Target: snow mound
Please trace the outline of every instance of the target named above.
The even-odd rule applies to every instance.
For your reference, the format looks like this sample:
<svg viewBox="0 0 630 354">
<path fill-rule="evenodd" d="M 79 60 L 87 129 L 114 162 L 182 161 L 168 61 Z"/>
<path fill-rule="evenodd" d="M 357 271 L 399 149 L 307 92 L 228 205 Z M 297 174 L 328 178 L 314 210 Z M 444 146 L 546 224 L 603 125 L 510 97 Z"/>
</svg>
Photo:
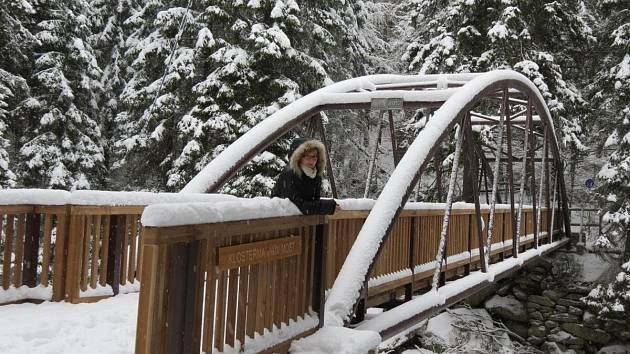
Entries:
<svg viewBox="0 0 630 354">
<path fill-rule="evenodd" d="M 344 354 L 363 354 L 375 349 L 381 341 L 381 337 L 378 333 L 370 331 L 360 331 L 342 327 L 325 326 L 312 335 L 308 337 L 293 342 L 290 349 L 290 353 L 297 354 L 327 354 L 331 353 Z"/>
<path fill-rule="evenodd" d="M 446 312 L 444 312 L 429 320 L 426 328 L 422 336 L 423 346 L 429 349 L 433 348 L 437 352 L 441 352 L 447 348 L 458 350 L 459 349 L 464 352 L 513 353 L 512 349 L 512 344 L 507 334 L 498 332 L 494 333 L 495 339 L 491 338 L 484 333 L 494 329 L 494 325 L 491 317 L 488 312 L 482 309 L 457 308 Z"/>
</svg>

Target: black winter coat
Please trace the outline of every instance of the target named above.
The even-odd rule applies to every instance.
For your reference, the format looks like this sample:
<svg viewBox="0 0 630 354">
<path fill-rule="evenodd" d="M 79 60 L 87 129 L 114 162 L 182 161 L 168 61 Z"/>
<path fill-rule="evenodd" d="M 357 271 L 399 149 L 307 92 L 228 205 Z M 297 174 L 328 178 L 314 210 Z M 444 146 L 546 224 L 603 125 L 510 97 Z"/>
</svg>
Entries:
<svg viewBox="0 0 630 354">
<path fill-rule="evenodd" d="M 304 215 L 321 214 L 331 214 L 335 213 L 336 203 L 333 199 L 320 199 L 321 192 L 322 178 L 318 175 L 314 178 L 310 178 L 304 174 L 300 177 L 287 167 L 278 177 L 272 193 L 272 197 L 288 198 L 293 202 Z"/>
</svg>

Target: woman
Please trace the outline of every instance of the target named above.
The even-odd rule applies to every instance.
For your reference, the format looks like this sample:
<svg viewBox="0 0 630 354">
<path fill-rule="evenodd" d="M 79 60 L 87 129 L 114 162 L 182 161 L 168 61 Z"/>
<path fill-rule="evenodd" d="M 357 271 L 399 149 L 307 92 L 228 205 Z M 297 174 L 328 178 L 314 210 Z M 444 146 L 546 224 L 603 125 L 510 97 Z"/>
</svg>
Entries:
<svg viewBox="0 0 630 354">
<path fill-rule="evenodd" d="M 320 199 L 322 180 L 322 175 L 326 166 L 326 150 L 322 142 L 316 139 L 298 138 L 293 141 L 290 147 L 289 154 L 289 161 L 288 165 L 285 169 L 277 178 L 275 186 L 272 193 L 272 197 L 289 198 L 298 208 L 304 215 L 319 214 L 334 214 L 334 212 L 341 209 L 333 199 Z"/>
</svg>

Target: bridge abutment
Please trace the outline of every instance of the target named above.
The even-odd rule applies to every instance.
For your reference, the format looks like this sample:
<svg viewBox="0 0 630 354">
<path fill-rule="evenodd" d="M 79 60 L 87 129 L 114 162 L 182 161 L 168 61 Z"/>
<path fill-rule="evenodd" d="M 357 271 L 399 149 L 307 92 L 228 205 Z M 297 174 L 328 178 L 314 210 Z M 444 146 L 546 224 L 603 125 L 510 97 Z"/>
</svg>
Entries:
<svg viewBox="0 0 630 354">
<path fill-rule="evenodd" d="M 482 301 L 478 298 L 471 298 L 466 301 L 473 306 L 485 307 L 495 319 L 502 321 L 509 329 L 524 340 L 547 353 L 552 353 L 573 350 L 577 353 L 597 353 L 600 348 L 609 343 L 629 341 L 627 329 L 630 325 L 627 319 L 613 326 L 606 322 L 600 321 L 582 300 L 595 286 L 596 281 L 587 281 L 593 270 L 587 268 L 592 256 L 578 254 L 574 251 L 560 251 L 549 257 L 539 259 L 529 264 L 510 278 L 505 279 L 495 286 L 495 291 Z"/>
</svg>

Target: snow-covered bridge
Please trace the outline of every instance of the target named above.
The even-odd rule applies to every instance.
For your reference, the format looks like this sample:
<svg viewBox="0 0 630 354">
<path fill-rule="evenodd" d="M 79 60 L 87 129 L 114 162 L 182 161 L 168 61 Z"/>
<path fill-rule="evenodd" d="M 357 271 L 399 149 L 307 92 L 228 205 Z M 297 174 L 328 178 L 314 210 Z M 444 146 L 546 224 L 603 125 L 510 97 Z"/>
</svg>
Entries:
<svg viewBox="0 0 630 354">
<path fill-rule="evenodd" d="M 122 292 L 135 291 L 141 279 L 136 353 L 217 351 L 286 352 L 294 339 L 311 335 L 320 327 L 344 327 L 354 318 L 355 330 L 368 334 L 367 346 L 409 330 L 422 319 L 518 269 L 524 263 L 569 241 L 564 235 L 570 230 L 560 152 L 550 115 L 536 86 L 523 76 L 510 70 L 478 74 L 427 75 L 414 76 L 376 75 L 348 80 L 323 88 L 283 108 L 246 133 L 208 165 L 179 194 L 37 191 L 2 192 L 3 254 L 1 302 L 40 299 L 90 301 Z M 370 108 L 385 111 L 424 108 L 436 110 L 397 164 L 377 200 L 339 200 L 344 210 L 332 216 L 304 216 L 287 200 L 262 198 L 246 199 L 214 194 L 232 175 L 279 137 L 306 121 L 317 122 L 323 110 Z M 408 202 L 409 196 L 432 163 L 440 163 L 436 148 L 454 136 L 449 186 L 444 203 Z M 406 302 L 370 320 L 362 320 L 366 308 L 400 297 Z M 492 142 L 474 137 L 475 126 L 490 126 Z M 458 183 L 462 185 L 463 202 L 452 203 Z M 457 178 L 462 157 L 464 174 Z M 306 348 L 315 341 L 302 342 L 301 349 Z"/>
</svg>

